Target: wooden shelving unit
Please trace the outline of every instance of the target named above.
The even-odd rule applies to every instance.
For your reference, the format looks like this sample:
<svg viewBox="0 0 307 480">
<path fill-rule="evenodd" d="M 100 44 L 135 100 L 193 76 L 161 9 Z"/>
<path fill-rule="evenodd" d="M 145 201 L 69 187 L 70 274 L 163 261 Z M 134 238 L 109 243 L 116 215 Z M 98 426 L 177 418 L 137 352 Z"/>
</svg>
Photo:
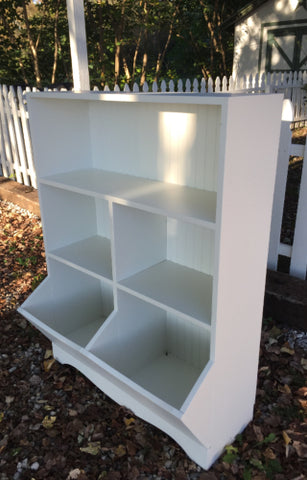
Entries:
<svg viewBox="0 0 307 480">
<path fill-rule="evenodd" d="M 78 368 L 110 397 L 171 435 L 199 465 L 208 469 L 226 445 L 252 418 L 256 384 L 258 356 L 270 223 L 282 104 L 282 95 L 120 94 L 119 93 L 30 93 L 28 100 L 45 240 L 48 276 L 20 308 L 20 312 L 52 340 L 55 358 Z"/>
</svg>

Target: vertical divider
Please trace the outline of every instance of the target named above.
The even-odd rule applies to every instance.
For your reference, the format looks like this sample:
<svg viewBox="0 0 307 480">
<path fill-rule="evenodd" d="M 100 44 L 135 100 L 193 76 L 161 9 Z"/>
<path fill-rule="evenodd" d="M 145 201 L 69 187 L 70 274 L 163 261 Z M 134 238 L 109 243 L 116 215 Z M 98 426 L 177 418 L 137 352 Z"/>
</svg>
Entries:
<svg viewBox="0 0 307 480">
<path fill-rule="evenodd" d="M 112 274 L 113 282 L 112 286 L 113 294 L 113 303 L 114 307 L 113 311 L 88 343 L 84 349 L 89 350 L 95 345 L 96 341 L 104 330 L 112 321 L 113 317 L 117 315 L 118 309 L 118 296 L 116 284 L 116 272 L 115 263 L 116 261 L 115 256 L 116 256 L 115 252 L 114 231 L 113 204 L 113 203 L 110 199 L 108 202 L 109 226 L 109 231 L 111 247 L 111 252 Z"/>
<path fill-rule="evenodd" d="M 109 201 L 108 208 L 109 208 L 110 226 L 110 231 L 111 253 L 112 269 L 113 285 L 114 307 L 114 311 L 118 311 L 118 301 L 117 284 L 116 263 L 116 253 L 114 229 L 114 203 L 111 201 Z"/>
</svg>

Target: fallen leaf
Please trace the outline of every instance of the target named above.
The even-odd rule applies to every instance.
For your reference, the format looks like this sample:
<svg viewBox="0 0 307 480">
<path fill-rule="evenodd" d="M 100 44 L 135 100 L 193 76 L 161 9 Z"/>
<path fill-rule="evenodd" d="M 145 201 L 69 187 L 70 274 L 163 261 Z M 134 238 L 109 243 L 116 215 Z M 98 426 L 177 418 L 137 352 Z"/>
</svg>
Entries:
<svg viewBox="0 0 307 480">
<path fill-rule="evenodd" d="M 53 357 L 53 353 L 52 349 L 46 349 L 44 357 L 45 360 L 49 359 L 49 358 Z"/>
<path fill-rule="evenodd" d="M 281 330 L 277 327 L 275 326 L 274 325 L 270 331 L 269 330 L 270 337 L 277 338 L 281 334 Z"/>
<path fill-rule="evenodd" d="M 282 385 L 280 385 L 278 386 L 278 390 L 279 392 L 284 393 L 288 395 L 292 394 L 290 387 L 286 384 Z"/>
<path fill-rule="evenodd" d="M 126 444 L 127 452 L 129 456 L 135 456 L 137 451 L 136 445 L 132 441 L 128 440 L 127 439 Z"/>
<path fill-rule="evenodd" d="M 257 442 L 262 442 L 264 438 L 261 428 L 262 427 L 256 426 L 258 425 L 253 425 L 253 429 L 257 440 Z"/>
<path fill-rule="evenodd" d="M 92 455 L 98 455 L 101 449 L 101 443 L 99 442 L 89 442 L 87 447 L 80 447 L 80 451 Z"/>
<path fill-rule="evenodd" d="M 124 417 L 124 422 L 127 429 L 131 428 L 135 423 L 135 418 L 132 417 L 128 418 Z"/>
<path fill-rule="evenodd" d="M 290 444 L 292 441 L 290 437 L 288 435 L 286 431 L 283 431 L 282 433 L 284 441 L 286 445 Z"/>
<path fill-rule="evenodd" d="M 4 418 L 4 412 L 0 412 L 0 424 Z"/>
<path fill-rule="evenodd" d="M 67 478 L 67 480 L 78 480 L 82 474 L 83 475 L 85 474 L 84 470 L 81 470 L 78 468 L 71 470 Z"/>
<path fill-rule="evenodd" d="M 6 396 L 5 401 L 9 406 L 14 400 L 16 398 L 13 396 Z"/>
<path fill-rule="evenodd" d="M 307 400 L 298 399 L 298 401 L 305 412 L 307 412 Z"/>
<path fill-rule="evenodd" d="M 44 408 L 44 410 L 49 411 L 55 410 L 54 409 L 54 407 L 49 405 L 45 405 Z"/>
<path fill-rule="evenodd" d="M 121 444 L 113 450 L 116 456 L 119 457 L 124 457 L 122 456 L 126 455 L 126 447 L 123 445 Z"/>
<path fill-rule="evenodd" d="M 264 456 L 266 459 L 270 459 L 272 460 L 276 458 L 276 456 L 272 449 L 268 447 L 264 452 Z"/>
<path fill-rule="evenodd" d="M 293 444 L 293 446 L 297 454 L 300 458 L 307 458 L 307 445 L 298 441 L 294 441 Z"/>
<path fill-rule="evenodd" d="M 301 360 L 301 364 L 304 370 L 307 370 L 307 360 L 306 358 L 302 358 Z"/>
<path fill-rule="evenodd" d="M 77 410 L 72 409 L 68 409 L 68 415 L 72 417 L 76 417 L 78 414 Z"/>
<path fill-rule="evenodd" d="M 288 458 L 290 449 L 290 446 L 292 442 L 291 438 L 288 435 L 286 431 L 283 431 L 282 433 L 285 444 L 285 452 L 286 458 Z"/>
<path fill-rule="evenodd" d="M 49 429 L 53 428 L 54 424 L 56 420 L 56 416 L 47 416 L 49 415 L 45 416 L 42 422 L 42 424 L 45 429 Z"/>
<path fill-rule="evenodd" d="M 286 353 L 290 355 L 294 355 L 295 351 L 292 349 L 286 346 L 282 346 L 284 347 L 281 347 L 280 352 L 282 353 Z"/>
<path fill-rule="evenodd" d="M 49 372 L 55 362 L 55 359 L 54 358 L 50 358 L 46 360 L 45 359 L 43 363 L 44 369 L 45 372 Z"/>
</svg>

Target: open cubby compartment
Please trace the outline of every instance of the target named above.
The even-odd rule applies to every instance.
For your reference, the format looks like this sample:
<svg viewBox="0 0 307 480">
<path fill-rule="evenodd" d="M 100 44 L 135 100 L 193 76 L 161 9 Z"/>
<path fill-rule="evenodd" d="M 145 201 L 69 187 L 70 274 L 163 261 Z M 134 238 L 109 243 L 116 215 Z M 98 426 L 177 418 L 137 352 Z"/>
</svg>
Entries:
<svg viewBox="0 0 307 480">
<path fill-rule="evenodd" d="M 113 289 L 111 284 L 88 275 L 55 260 L 50 260 L 48 266 L 48 278 L 32 294 L 22 306 L 21 313 L 47 335 L 53 342 L 59 338 L 63 341 L 68 340 L 82 347 L 86 346 L 113 310 L 114 306 L 113 297 Z"/>
<path fill-rule="evenodd" d="M 44 235 L 47 254 L 51 257 L 75 267 L 87 273 L 103 277 L 108 280 L 112 280 L 112 271 L 109 205 L 106 200 L 85 195 L 46 185 L 40 185 L 40 199 L 42 207 L 44 228 Z"/>
<path fill-rule="evenodd" d="M 128 383 L 134 382 L 136 388 L 140 387 L 161 401 L 165 402 L 173 408 L 180 409 L 209 360 L 210 350 L 210 330 L 202 325 L 187 321 L 185 318 L 173 314 L 124 292 L 118 292 L 118 310 L 99 335 L 89 351 L 127 378 Z"/>
<path fill-rule="evenodd" d="M 183 222 L 176 219 L 125 206 L 114 204 L 113 210 L 115 253 L 115 275 L 120 289 L 125 290 L 158 305 L 189 316 L 195 320 L 207 324 L 211 324 L 212 282 L 212 276 L 214 268 L 214 231 L 189 222 Z"/>
<path fill-rule="evenodd" d="M 39 160 L 37 167 L 40 178 L 58 174 L 95 168 L 174 184 L 209 190 L 216 190 L 217 174 L 217 162 L 219 155 L 221 117 L 222 107 L 219 99 L 207 99 L 207 104 L 196 102 L 193 97 L 185 98 L 160 97 L 161 101 L 148 95 L 130 96 L 116 96 L 92 94 L 85 96 L 67 93 L 63 95 L 34 94 L 30 96 L 29 108 L 31 124 L 35 128 L 34 157 Z"/>
</svg>

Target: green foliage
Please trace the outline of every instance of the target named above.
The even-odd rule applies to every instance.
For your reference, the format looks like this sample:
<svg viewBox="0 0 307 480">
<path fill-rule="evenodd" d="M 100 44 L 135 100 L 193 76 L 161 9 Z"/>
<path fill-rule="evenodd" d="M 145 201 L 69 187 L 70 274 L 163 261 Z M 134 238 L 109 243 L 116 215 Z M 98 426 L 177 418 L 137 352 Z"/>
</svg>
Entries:
<svg viewBox="0 0 307 480">
<path fill-rule="evenodd" d="M 229 445 L 225 447 L 226 454 L 222 457 L 223 462 L 230 464 L 234 463 L 237 460 L 238 456 L 238 448 L 237 448 L 232 445 Z"/>
<path fill-rule="evenodd" d="M 229 2 L 222 0 L 163 0 L 84 0 L 90 77 L 92 86 L 103 87 L 106 83 L 112 88 L 116 82 L 121 86 L 126 82 L 132 86 L 134 82 L 140 83 L 158 81 L 162 78 L 175 79 L 197 78 L 230 74 L 232 66 L 234 21 L 229 22 L 237 10 L 247 2 L 240 0 Z M 0 83 L 37 85 L 41 86 L 72 81 L 67 14 L 65 0 L 1 0 L 0 5 Z"/>
<path fill-rule="evenodd" d="M 32 291 L 36 289 L 41 282 L 45 279 L 46 275 L 44 274 L 39 274 L 34 276 L 32 281 L 31 286 Z"/>
<path fill-rule="evenodd" d="M 250 462 L 250 464 L 261 472 L 263 472 L 266 474 L 266 478 L 271 479 L 273 479 L 276 473 L 281 473 L 282 471 L 282 467 L 280 463 L 277 459 L 267 459 L 264 463 L 260 460 L 255 458 L 251 458 L 249 462 Z"/>
</svg>

